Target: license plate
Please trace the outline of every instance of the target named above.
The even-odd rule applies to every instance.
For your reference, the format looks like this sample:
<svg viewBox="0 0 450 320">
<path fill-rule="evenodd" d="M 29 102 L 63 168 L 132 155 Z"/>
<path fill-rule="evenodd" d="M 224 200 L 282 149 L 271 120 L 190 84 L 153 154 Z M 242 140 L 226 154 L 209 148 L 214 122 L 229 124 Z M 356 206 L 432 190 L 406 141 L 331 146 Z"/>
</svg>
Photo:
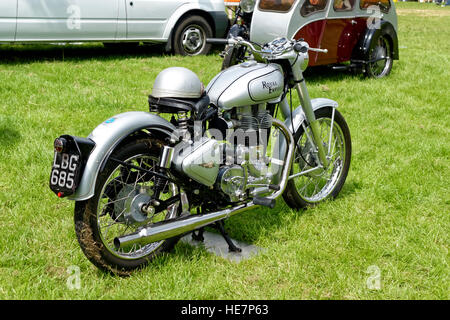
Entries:
<svg viewBox="0 0 450 320">
<path fill-rule="evenodd" d="M 68 196 L 74 193 L 76 189 L 78 182 L 81 165 L 80 158 L 80 154 L 70 153 L 61 153 L 55 152 L 53 164 L 50 177 L 50 189 L 54 192 L 60 197 Z"/>
</svg>

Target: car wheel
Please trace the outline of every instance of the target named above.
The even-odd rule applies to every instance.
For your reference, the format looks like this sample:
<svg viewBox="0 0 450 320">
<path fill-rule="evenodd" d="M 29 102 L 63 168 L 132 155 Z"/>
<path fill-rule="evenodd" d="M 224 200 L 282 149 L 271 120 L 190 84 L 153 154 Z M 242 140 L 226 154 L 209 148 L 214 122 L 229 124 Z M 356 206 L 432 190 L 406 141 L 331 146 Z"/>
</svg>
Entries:
<svg viewBox="0 0 450 320">
<path fill-rule="evenodd" d="M 390 72 L 393 65 L 393 61 L 391 48 L 389 40 L 384 36 L 380 35 L 380 36 L 376 38 L 371 46 L 371 50 L 369 52 L 368 59 L 369 61 L 366 66 L 366 76 L 374 78 L 381 78 L 387 76 Z"/>
<path fill-rule="evenodd" d="M 211 45 L 206 43 L 206 39 L 212 37 L 213 35 L 212 29 L 208 22 L 202 16 L 189 16 L 180 22 L 176 28 L 174 34 L 174 53 L 185 56 L 193 56 L 202 54 L 206 54 L 211 50 Z"/>
</svg>

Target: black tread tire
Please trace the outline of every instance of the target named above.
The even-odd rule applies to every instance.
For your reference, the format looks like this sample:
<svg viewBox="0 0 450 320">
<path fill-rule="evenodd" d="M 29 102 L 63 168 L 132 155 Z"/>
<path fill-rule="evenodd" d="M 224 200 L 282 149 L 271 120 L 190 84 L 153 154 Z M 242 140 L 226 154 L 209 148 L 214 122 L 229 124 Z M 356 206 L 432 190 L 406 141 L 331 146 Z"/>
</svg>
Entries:
<svg viewBox="0 0 450 320">
<path fill-rule="evenodd" d="M 241 62 L 241 61 L 243 57 L 239 57 L 239 55 L 243 53 L 238 47 L 234 46 L 227 45 L 224 50 L 225 53 L 222 65 L 222 69 L 220 70 L 224 70 L 228 68 Z"/>
<path fill-rule="evenodd" d="M 213 37 L 213 32 L 212 28 L 206 19 L 200 16 L 196 15 L 190 15 L 185 18 L 179 22 L 175 28 L 173 40 L 173 49 L 176 54 L 184 56 L 189 56 L 207 54 L 211 49 L 212 45 L 207 43 L 205 39 Z M 186 28 L 191 25 L 196 25 L 202 28 L 204 33 L 204 43 L 200 51 L 199 51 L 194 54 L 189 53 L 183 48 L 182 39 L 183 33 Z"/>
<path fill-rule="evenodd" d="M 341 175 L 335 187 L 327 197 L 321 201 L 312 203 L 307 201 L 300 196 L 297 191 L 294 180 L 289 180 L 286 188 L 283 194 L 283 197 L 288 206 L 294 209 L 301 209 L 311 207 L 313 207 L 326 199 L 335 199 L 340 192 L 346 180 L 349 171 L 352 151 L 351 150 L 351 142 L 350 131 L 344 118 L 338 110 L 335 110 L 335 121 L 340 127 L 344 136 L 346 147 L 346 151 L 344 167 Z M 331 120 L 332 112 L 332 107 L 327 108 L 322 108 L 315 111 L 316 120 L 328 116 Z M 300 138 L 304 131 L 302 127 L 300 127 L 293 137 L 296 145 L 299 138 Z"/>
<path fill-rule="evenodd" d="M 392 50 L 391 45 L 392 47 L 392 44 L 389 38 L 388 38 L 384 35 L 380 34 L 380 35 L 373 39 L 373 44 L 371 44 L 371 47 L 368 53 L 367 60 L 370 60 L 374 58 L 373 55 L 373 51 L 377 47 L 376 43 L 381 39 L 384 39 L 387 43 L 388 47 L 387 50 L 389 57 L 387 69 L 380 74 L 376 74 L 372 67 L 371 63 L 367 63 L 365 67 L 365 75 L 369 78 L 381 78 L 385 77 L 389 75 L 392 69 L 393 65 Z"/>
<path fill-rule="evenodd" d="M 77 201 L 75 205 L 74 219 L 77 238 L 81 248 L 86 257 L 97 267 L 102 270 L 121 276 L 128 276 L 134 270 L 143 267 L 159 254 L 172 250 L 180 237 L 176 237 L 165 240 L 163 244 L 155 250 L 143 257 L 133 260 L 122 259 L 114 255 L 106 248 L 102 242 L 97 225 L 97 205 L 101 190 L 108 177 L 117 166 L 114 162 L 108 160 L 103 171 L 99 173 L 96 183 L 94 196 L 88 200 L 84 201 Z M 120 160 L 125 160 L 136 154 L 149 154 L 155 156 L 159 156 L 160 149 L 162 142 L 152 139 L 142 139 L 130 141 L 117 149 L 112 156 Z"/>
</svg>

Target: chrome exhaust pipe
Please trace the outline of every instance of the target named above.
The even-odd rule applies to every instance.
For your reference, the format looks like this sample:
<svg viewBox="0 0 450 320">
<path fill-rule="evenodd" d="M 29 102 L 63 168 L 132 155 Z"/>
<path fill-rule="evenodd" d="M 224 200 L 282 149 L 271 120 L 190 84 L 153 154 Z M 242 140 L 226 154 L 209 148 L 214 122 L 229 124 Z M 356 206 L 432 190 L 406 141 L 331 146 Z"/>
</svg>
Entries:
<svg viewBox="0 0 450 320">
<path fill-rule="evenodd" d="M 114 238 L 114 246 L 118 249 L 131 246 L 135 244 L 144 245 L 181 235 L 195 230 L 220 220 L 228 218 L 236 214 L 252 209 L 257 206 L 251 200 L 249 203 L 211 213 L 200 215 L 194 215 L 176 219 L 164 221 L 160 222 L 134 233 L 119 237 Z"/>
</svg>

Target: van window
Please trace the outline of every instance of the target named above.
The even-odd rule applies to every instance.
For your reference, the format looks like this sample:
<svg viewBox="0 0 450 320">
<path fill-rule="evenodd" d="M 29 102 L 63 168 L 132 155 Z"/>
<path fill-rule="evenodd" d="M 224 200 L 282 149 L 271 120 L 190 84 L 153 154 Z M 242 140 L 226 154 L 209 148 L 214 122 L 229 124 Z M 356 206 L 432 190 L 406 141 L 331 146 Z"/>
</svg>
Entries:
<svg viewBox="0 0 450 320">
<path fill-rule="evenodd" d="M 390 0 L 360 0 L 360 8 L 363 9 L 370 9 L 368 8 L 372 6 L 376 6 L 378 7 L 384 12 L 388 12 L 391 6 Z"/>
<path fill-rule="evenodd" d="M 327 6 L 328 0 L 305 0 L 304 4 L 303 5 L 300 10 L 301 15 L 303 16 L 307 16 L 316 12 L 324 11 L 326 6 Z"/>
<path fill-rule="evenodd" d="M 263 10 L 279 12 L 287 12 L 289 11 L 296 0 L 261 0 L 259 4 L 259 9 Z"/>
<path fill-rule="evenodd" d="M 334 0 L 334 5 L 333 3 L 334 10 L 338 12 L 343 11 L 351 11 L 353 8 L 355 0 Z"/>
</svg>

